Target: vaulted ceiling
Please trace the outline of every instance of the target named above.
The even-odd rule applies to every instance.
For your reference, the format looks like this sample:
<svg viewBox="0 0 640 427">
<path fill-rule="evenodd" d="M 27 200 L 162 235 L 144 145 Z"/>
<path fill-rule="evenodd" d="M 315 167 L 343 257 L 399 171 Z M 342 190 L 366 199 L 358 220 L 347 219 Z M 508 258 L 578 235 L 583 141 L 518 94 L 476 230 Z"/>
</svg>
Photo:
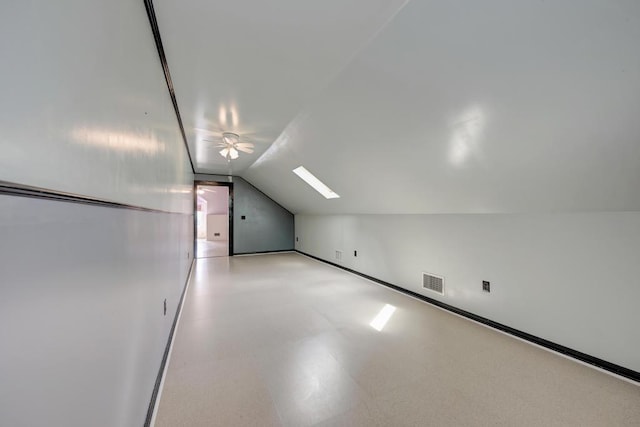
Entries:
<svg viewBox="0 0 640 427">
<path fill-rule="evenodd" d="M 155 0 L 156 13 L 196 172 L 240 175 L 295 213 L 474 213 L 640 210 L 640 4 L 636 1 L 568 1 L 558 2 L 490 0 L 427 1 L 339 0 L 304 2 L 295 0 L 255 1 Z M 214 143 L 223 131 L 234 131 L 256 145 L 256 151 L 229 162 L 219 155 Z M 302 164 L 342 197 L 327 201 L 291 172 Z"/>
</svg>

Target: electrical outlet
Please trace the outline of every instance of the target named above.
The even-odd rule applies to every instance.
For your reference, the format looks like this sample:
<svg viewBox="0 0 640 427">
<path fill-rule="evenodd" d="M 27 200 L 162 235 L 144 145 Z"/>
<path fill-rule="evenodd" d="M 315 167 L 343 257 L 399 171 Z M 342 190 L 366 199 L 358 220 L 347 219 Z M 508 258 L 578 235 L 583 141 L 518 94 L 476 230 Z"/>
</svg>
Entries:
<svg viewBox="0 0 640 427">
<path fill-rule="evenodd" d="M 164 314 L 166 317 L 167 307 L 167 301 L 165 297 L 164 302 Z"/>
<path fill-rule="evenodd" d="M 342 260 L 342 252 L 343 251 L 337 250 L 335 252 L 335 259 L 338 260 Z"/>
<path fill-rule="evenodd" d="M 357 257 L 357 250 L 354 250 L 354 257 Z"/>
<path fill-rule="evenodd" d="M 485 292 L 490 292 L 490 282 L 488 281 L 483 281 L 482 284 L 482 290 Z"/>
<path fill-rule="evenodd" d="M 299 239 L 296 235 L 296 242 L 300 241 L 299 240 Z"/>
</svg>

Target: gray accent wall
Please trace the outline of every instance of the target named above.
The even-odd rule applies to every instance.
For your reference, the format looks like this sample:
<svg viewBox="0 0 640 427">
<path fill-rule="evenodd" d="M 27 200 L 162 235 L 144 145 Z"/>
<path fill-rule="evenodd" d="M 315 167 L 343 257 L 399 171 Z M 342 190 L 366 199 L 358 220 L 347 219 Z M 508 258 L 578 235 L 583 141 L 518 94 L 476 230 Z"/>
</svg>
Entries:
<svg viewBox="0 0 640 427">
<path fill-rule="evenodd" d="M 294 250 L 294 215 L 275 202 L 244 179 L 239 177 L 234 177 L 234 254 L 288 250 Z"/>
<path fill-rule="evenodd" d="M 242 254 L 262 252 L 294 250 L 294 215 L 286 209 L 267 196 L 254 186 L 243 178 L 236 176 L 201 174 L 195 174 L 195 181 L 232 182 L 234 198 L 233 207 L 233 236 L 234 254 Z"/>
<path fill-rule="evenodd" d="M 233 221 L 234 233 L 234 254 L 259 252 L 293 250 L 294 246 L 294 215 L 278 204 L 240 177 L 234 177 L 234 217 Z"/>
<path fill-rule="evenodd" d="M 636 371 L 640 371 L 640 313 L 637 306 L 640 299 L 640 212 L 619 212 L 613 213 L 434 215 L 296 215 L 296 249 L 517 329 Z M 421 277 L 423 272 L 445 277 L 445 296 L 422 289 Z M 491 281 L 491 293 L 482 292 L 482 280 Z M 341 260 L 336 259 L 336 250 L 342 251 Z"/>
</svg>

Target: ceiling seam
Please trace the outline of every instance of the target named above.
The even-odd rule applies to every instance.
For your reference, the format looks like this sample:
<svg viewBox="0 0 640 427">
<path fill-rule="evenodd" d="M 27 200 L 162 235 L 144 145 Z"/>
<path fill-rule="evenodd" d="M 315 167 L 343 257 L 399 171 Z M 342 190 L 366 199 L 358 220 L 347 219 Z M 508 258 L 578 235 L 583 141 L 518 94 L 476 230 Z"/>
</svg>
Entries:
<svg viewBox="0 0 640 427">
<path fill-rule="evenodd" d="M 287 130 L 297 119 L 303 115 L 305 111 L 312 102 L 315 99 L 330 86 L 333 81 L 343 72 L 366 47 L 370 45 L 373 41 L 406 6 L 411 0 L 405 0 L 379 27 L 378 29 L 357 48 L 353 52 L 344 62 L 340 67 L 325 80 L 325 84 L 309 97 L 308 100 L 301 109 L 287 124 L 282 131 L 267 150 L 266 150 L 248 166 L 243 170 L 238 173 L 243 173 L 248 170 L 265 155 Z"/>
</svg>

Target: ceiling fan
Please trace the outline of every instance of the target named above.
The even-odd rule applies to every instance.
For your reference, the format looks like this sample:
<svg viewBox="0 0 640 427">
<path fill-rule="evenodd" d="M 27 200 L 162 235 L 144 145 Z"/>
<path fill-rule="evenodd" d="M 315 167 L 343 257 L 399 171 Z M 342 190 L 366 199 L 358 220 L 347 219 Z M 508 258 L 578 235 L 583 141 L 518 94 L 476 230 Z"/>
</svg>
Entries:
<svg viewBox="0 0 640 427">
<path fill-rule="evenodd" d="M 250 154 L 254 152 L 254 144 L 249 142 L 242 142 L 239 135 L 231 132 L 222 132 L 222 140 L 218 143 L 217 147 L 222 148 L 219 152 L 221 156 L 227 159 L 228 161 L 238 159 L 240 151 Z"/>
</svg>

